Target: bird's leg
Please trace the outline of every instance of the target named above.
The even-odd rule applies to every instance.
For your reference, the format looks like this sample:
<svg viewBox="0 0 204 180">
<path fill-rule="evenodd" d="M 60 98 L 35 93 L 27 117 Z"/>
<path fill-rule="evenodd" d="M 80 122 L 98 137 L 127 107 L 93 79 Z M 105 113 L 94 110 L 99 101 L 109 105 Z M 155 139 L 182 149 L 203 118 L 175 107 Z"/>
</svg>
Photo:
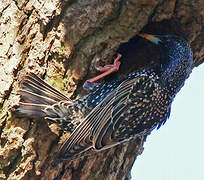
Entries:
<svg viewBox="0 0 204 180">
<path fill-rule="evenodd" d="M 98 84 L 97 83 L 93 83 L 105 77 L 114 72 L 117 72 L 119 68 L 121 63 L 120 63 L 119 59 L 123 56 L 120 54 L 119 53 L 115 59 L 114 58 L 114 63 L 109 65 L 105 65 L 104 67 L 100 66 L 99 67 L 95 66 L 96 70 L 102 72 L 103 72 L 103 73 L 97 76 L 87 80 L 86 81 L 83 86 L 83 87 L 85 90 L 89 90 L 93 89 L 94 86 Z"/>
</svg>

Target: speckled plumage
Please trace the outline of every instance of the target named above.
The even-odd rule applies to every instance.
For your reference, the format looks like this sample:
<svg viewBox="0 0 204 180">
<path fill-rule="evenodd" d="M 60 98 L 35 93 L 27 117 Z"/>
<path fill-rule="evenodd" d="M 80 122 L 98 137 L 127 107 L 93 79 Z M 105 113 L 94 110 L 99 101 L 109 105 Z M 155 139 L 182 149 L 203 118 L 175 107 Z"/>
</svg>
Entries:
<svg viewBox="0 0 204 180">
<path fill-rule="evenodd" d="M 60 125 L 66 131 L 72 132 L 70 136 L 65 142 L 58 153 L 58 158 L 62 160 L 72 160 L 79 156 L 98 151 L 111 147 L 137 136 L 146 134 L 156 127 L 159 127 L 165 123 L 170 114 L 170 107 L 174 97 L 181 88 L 191 72 L 193 60 L 193 55 L 190 47 L 181 37 L 166 35 L 168 36 L 155 36 L 157 39 L 157 43 L 161 50 L 161 57 L 157 63 L 147 68 L 141 69 L 130 74 L 123 78 L 104 83 L 91 83 L 90 86 L 89 94 L 79 99 L 72 101 L 47 84 L 33 73 L 25 76 L 21 83 L 19 93 L 21 96 L 21 101 L 16 111 L 21 115 L 45 118 Z"/>
</svg>

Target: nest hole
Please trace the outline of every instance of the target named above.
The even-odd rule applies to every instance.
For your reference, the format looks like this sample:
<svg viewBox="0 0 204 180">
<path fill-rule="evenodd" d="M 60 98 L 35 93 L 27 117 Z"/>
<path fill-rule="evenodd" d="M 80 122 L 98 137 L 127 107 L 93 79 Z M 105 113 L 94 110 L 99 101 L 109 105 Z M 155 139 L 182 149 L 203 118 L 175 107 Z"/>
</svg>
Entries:
<svg viewBox="0 0 204 180">
<path fill-rule="evenodd" d="M 129 73 L 150 65 L 150 64 L 155 63 L 158 61 L 160 54 L 159 48 L 154 44 L 148 40 L 144 39 L 137 35 L 133 37 L 127 42 L 120 45 L 115 54 L 119 53 L 123 55 L 122 56 L 121 60 L 120 58 L 121 64 L 119 71 L 109 76 L 105 79 L 109 81 L 114 79 L 114 78 L 123 76 Z M 156 35 L 175 35 L 183 37 L 185 39 L 187 39 L 187 35 L 184 30 L 181 24 L 178 22 L 174 20 L 165 20 L 161 22 L 153 22 L 149 23 L 142 29 L 140 33 L 146 33 Z"/>
</svg>

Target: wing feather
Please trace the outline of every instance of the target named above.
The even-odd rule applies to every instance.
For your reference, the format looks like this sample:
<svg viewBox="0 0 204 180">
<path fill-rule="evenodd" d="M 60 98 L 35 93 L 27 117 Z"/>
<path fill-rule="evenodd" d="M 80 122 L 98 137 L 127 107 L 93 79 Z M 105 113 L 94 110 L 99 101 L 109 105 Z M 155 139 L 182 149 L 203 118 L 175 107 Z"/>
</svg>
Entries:
<svg viewBox="0 0 204 180">
<path fill-rule="evenodd" d="M 99 135 L 103 129 L 104 132 L 101 134 L 105 135 L 106 131 L 110 129 L 109 127 L 116 123 L 116 122 L 113 122 L 113 118 L 119 115 L 119 113 L 125 109 L 125 105 L 129 94 L 133 88 L 133 86 L 139 81 L 134 78 L 135 79 L 128 79 L 124 81 L 112 92 L 101 102 L 98 104 L 76 128 L 71 135 L 65 142 L 62 146 L 59 152 L 58 156 L 59 158 L 68 160 L 73 159 L 73 156 L 77 155 L 89 150 L 91 148 L 95 150 L 100 150 L 104 148 L 101 147 L 107 144 L 100 144 L 99 142 L 99 148 L 95 147 L 95 144 Z M 114 114 L 113 113 L 114 109 L 118 108 L 118 113 Z M 112 146 L 112 144 L 116 144 L 116 142 L 111 142 L 111 139 L 110 141 L 110 146 Z M 80 148 L 76 151 L 75 152 L 76 147 Z M 119 119 L 115 118 L 114 118 L 116 121 Z M 104 149 L 109 146 L 107 145 Z"/>
</svg>

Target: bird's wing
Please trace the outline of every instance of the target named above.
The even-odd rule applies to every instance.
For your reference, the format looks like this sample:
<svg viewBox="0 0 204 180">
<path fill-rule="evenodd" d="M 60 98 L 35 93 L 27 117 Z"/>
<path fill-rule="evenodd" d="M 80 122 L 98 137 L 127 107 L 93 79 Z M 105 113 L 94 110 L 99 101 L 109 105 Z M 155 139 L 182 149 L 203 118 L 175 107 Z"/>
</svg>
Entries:
<svg viewBox="0 0 204 180">
<path fill-rule="evenodd" d="M 103 149 L 104 147 L 108 147 L 112 146 L 117 143 L 112 141 L 110 135 L 107 134 L 111 132 L 110 131 L 118 119 L 120 112 L 126 111 L 128 107 L 125 105 L 128 101 L 128 97 L 131 93 L 134 87 L 138 88 L 149 78 L 145 75 L 141 76 L 141 75 L 133 79 L 127 79 L 124 81 L 112 92 L 100 103 L 98 104 L 76 128 L 71 135 L 65 142 L 61 148 L 58 154 L 58 158 L 68 160 L 73 159 L 80 154 L 93 149 L 95 151 Z M 109 138 L 104 144 L 99 140 L 103 138 L 103 135 Z M 117 115 L 113 115 L 117 108 Z M 99 136 L 100 133 L 100 138 Z"/>
</svg>

